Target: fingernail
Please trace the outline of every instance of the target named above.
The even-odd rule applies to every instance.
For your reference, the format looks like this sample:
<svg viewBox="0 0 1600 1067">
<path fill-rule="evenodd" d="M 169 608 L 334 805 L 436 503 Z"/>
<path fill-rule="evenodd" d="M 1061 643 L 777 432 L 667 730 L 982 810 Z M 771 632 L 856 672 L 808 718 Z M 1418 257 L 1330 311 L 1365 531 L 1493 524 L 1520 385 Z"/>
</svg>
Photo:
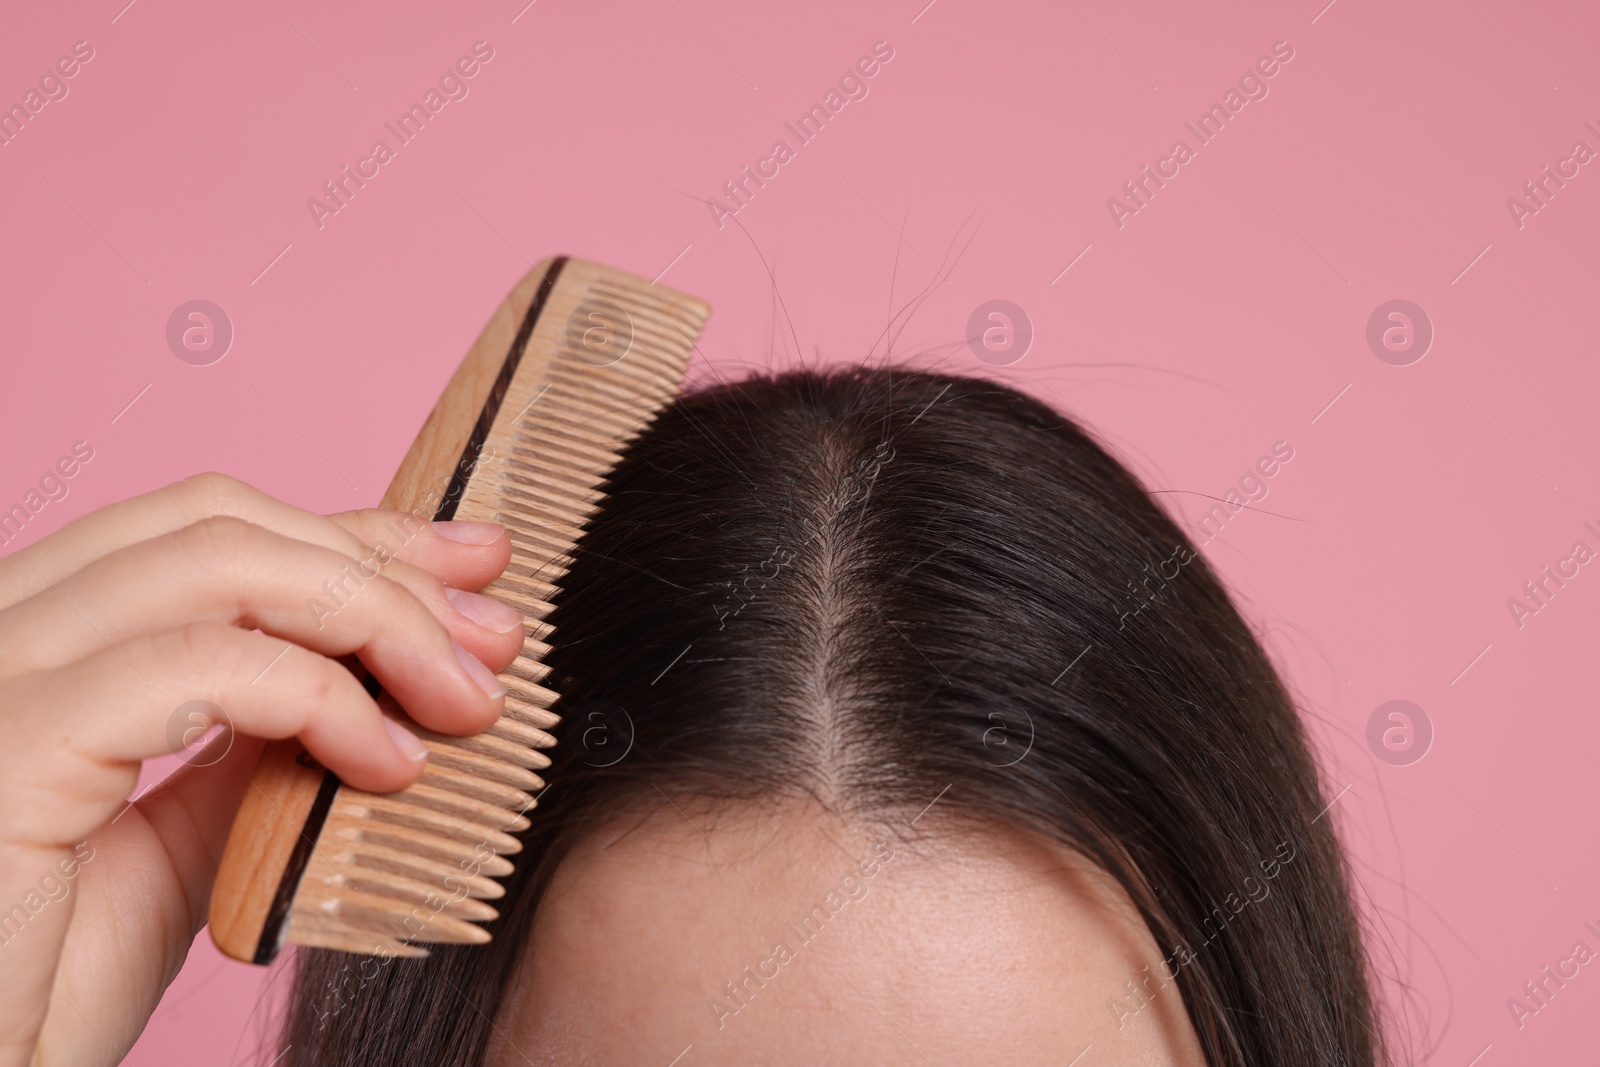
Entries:
<svg viewBox="0 0 1600 1067">
<path fill-rule="evenodd" d="M 496 677 L 487 667 L 459 643 L 455 643 L 454 647 L 457 658 L 468 675 L 491 699 L 505 695 L 505 690 Z"/>
<path fill-rule="evenodd" d="M 505 634 L 522 628 L 524 621 L 520 611 L 492 597 L 453 588 L 446 588 L 446 595 L 452 606 L 463 616 L 474 623 L 500 634 Z"/>
<path fill-rule="evenodd" d="M 505 529 L 502 524 L 493 522 L 445 520 L 432 522 L 433 529 L 439 536 L 455 542 L 472 545 L 488 545 L 498 539 Z"/>
<path fill-rule="evenodd" d="M 398 722 L 386 716 L 382 716 L 384 725 L 396 748 L 411 761 L 420 761 L 426 759 L 429 754 L 427 747 L 418 737 Z"/>
</svg>

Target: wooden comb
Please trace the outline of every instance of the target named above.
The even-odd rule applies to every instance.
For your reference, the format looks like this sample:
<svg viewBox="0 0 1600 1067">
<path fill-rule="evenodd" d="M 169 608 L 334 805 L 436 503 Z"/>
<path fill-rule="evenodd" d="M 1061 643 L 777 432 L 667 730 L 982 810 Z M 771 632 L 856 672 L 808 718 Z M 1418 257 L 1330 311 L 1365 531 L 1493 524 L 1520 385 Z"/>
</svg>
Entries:
<svg viewBox="0 0 1600 1067">
<path fill-rule="evenodd" d="M 384 712 L 406 722 L 431 751 L 420 781 L 394 794 L 372 794 L 345 786 L 293 740 L 269 743 L 234 822 L 219 868 L 210 905 L 211 936 L 223 953 L 245 962 L 269 963 L 286 943 L 384 955 L 426 956 L 416 942 L 483 943 L 491 937 L 477 922 L 493 920 L 511 855 L 522 847 L 511 834 L 526 827 L 553 739 L 555 693 L 542 685 L 550 627 L 542 621 L 587 519 L 597 508 L 620 452 L 676 395 L 692 347 L 709 312 L 706 303 L 599 264 L 562 257 L 541 262 L 511 291 L 458 368 L 410 449 L 380 506 L 441 519 L 490 520 L 507 526 L 514 550 L 506 573 L 483 591 L 521 610 L 530 626 L 521 655 L 499 678 L 506 691 L 504 714 L 494 727 L 475 737 L 436 734 L 409 722 L 392 698 L 367 679 Z"/>
</svg>

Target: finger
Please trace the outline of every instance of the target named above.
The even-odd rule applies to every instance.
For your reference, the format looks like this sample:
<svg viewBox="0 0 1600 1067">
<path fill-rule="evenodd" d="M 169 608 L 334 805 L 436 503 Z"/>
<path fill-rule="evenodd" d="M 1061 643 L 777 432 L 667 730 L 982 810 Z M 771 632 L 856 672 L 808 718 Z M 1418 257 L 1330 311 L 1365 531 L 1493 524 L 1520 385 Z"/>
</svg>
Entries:
<svg viewBox="0 0 1600 1067">
<path fill-rule="evenodd" d="M 328 517 L 377 554 L 391 553 L 407 567 L 396 572 L 403 584 L 451 630 L 452 637 L 493 670 L 502 670 L 522 651 L 527 625 L 520 609 L 489 594 L 475 593 L 504 572 L 511 556 L 511 542 L 503 524 L 466 521 L 425 523 L 410 515 L 375 508 L 335 514 Z"/>
<path fill-rule="evenodd" d="M 450 637 L 431 613 L 406 588 L 355 565 L 342 553 L 288 538 L 237 519 L 213 517 L 170 535 L 118 550 L 0 616 L 0 667 L 15 671 L 61 666 L 110 645 L 135 666 L 141 662 L 126 646 L 136 638 L 203 621 L 258 629 L 330 656 L 355 653 L 401 704 L 426 726 L 448 732 L 477 732 L 491 725 L 502 709 L 503 690 L 491 671 Z M 134 667 L 141 674 L 159 681 L 160 664 Z"/>
<path fill-rule="evenodd" d="M 335 550 L 357 561 L 369 556 L 382 533 L 403 560 L 385 573 L 413 591 L 467 648 L 498 667 L 518 651 L 512 648 L 507 657 L 506 617 L 488 608 L 493 624 L 487 625 L 449 601 L 440 577 L 463 589 L 479 589 L 504 570 L 510 557 L 510 537 L 499 537 L 487 545 L 456 541 L 435 532 L 435 525 L 403 512 L 357 512 L 365 538 L 344 523 L 290 505 L 224 474 L 201 474 L 88 514 L 42 540 L 0 560 L 0 608 L 18 604 L 110 553 L 187 527 L 214 515 L 230 515 L 289 537 Z M 446 566 L 448 573 L 435 577 L 407 560 L 413 552 L 432 566 Z M 453 551 L 466 554 L 467 566 L 448 564 Z M 471 531 L 468 539 L 482 539 L 483 531 Z"/>
<path fill-rule="evenodd" d="M 238 480 L 222 474 L 206 472 L 91 512 L 0 562 L 0 607 L 16 603 L 117 549 L 169 533 L 213 515 L 231 515 L 313 543 L 324 543 L 328 533 L 317 529 L 318 516 L 283 503 Z"/>
<path fill-rule="evenodd" d="M 510 559 L 511 541 L 501 523 L 471 521 L 423 522 L 413 515 L 381 509 L 361 509 L 329 515 L 328 519 L 348 531 L 362 543 L 370 545 L 387 544 L 398 558 L 435 576 L 451 586 L 466 590 L 479 590 L 503 573 Z"/>
<path fill-rule="evenodd" d="M 142 679 L 116 650 L 109 649 L 66 666 L 7 680 L 0 690 L 12 712 L 7 721 L 9 743 L 0 753 L 0 789 L 7 811 L 19 813 L 9 839 L 35 846 L 60 847 L 81 839 L 120 811 L 140 761 L 181 748 L 196 700 L 215 705 L 206 716 L 229 722 L 234 732 L 267 739 L 297 737 L 319 762 L 356 788 L 387 793 L 416 781 L 426 760 L 426 746 L 404 726 L 384 716 L 358 680 L 337 662 L 293 644 L 218 623 L 196 623 L 130 641 L 124 652 L 160 682 Z M 59 714 L 60 708 L 79 709 L 71 716 Z"/>
</svg>

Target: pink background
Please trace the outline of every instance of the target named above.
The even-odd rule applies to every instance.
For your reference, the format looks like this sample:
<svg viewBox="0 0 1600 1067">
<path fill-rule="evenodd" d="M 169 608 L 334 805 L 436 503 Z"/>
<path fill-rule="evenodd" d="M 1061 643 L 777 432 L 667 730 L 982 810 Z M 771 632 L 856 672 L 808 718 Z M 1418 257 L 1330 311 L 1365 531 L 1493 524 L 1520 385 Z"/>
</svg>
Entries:
<svg viewBox="0 0 1600 1067">
<path fill-rule="evenodd" d="M 0 103 L 17 99 L 80 38 L 96 55 L 1 153 L 0 503 L 9 508 L 74 441 L 89 440 L 96 455 L 12 548 L 103 504 L 212 468 L 319 512 L 375 503 L 452 369 L 507 289 L 540 257 L 569 252 L 656 277 L 714 305 L 694 377 L 866 357 L 891 311 L 932 283 L 896 354 L 1014 382 L 1087 420 L 1183 520 L 1193 521 L 1281 439 L 1295 456 L 1205 549 L 1265 638 L 1311 722 L 1361 887 L 1403 1044 L 1418 1063 L 1588 1063 L 1600 1025 L 1600 967 L 1588 967 L 1519 1030 L 1506 1002 L 1600 923 L 1595 704 L 1600 565 L 1588 565 L 1519 630 L 1506 601 L 1600 525 L 1595 310 L 1600 163 L 1590 163 L 1519 229 L 1506 201 L 1600 125 L 1599 17 L 1590 3 L 1471 0 L 1306 2 L 993 4 L 954 0 L 756 6 L 716 0 L 422 4 L 101 0 L 32 7 L 0 36 Z M 128 1062 L 142 1065 L 267 1063 L 279 1050 L 265 1029 L 267 973 L 220 960 L 204 934 Z M 495 50 L 469 88 L 319 230 L 305 204 L 479 39 Z M 743 208 L 720 230 L 703 201 L 769 149 L 879 39 L 895 58 Z M 1295 57 L 1121 229 L 1106 201 L 1157 159 L 1279 39 Z M 195 297 L 217 302 L 237 330 L 230 352 L 210 367 L 180 363 L 164 341 L 168 315 Z M 962 343 L 970 314 L 994 297 L 1021 305 L 1037 336 L 1020 362 L 995 370 Z M 1395 297 L 1419 303 L 1437 331 L 1426 357 L 1407 367 L 1380 362 L 1364 339 L 1369 314 Z M 1395 697 L 1418 703 L 1437 731 L 1430 752 L 1411 766 L 1380 762 L 1365 739 L 1373 709 Z M 798 354 L 755 248 L 767 257 L 803 352 Z"/>
</svg>

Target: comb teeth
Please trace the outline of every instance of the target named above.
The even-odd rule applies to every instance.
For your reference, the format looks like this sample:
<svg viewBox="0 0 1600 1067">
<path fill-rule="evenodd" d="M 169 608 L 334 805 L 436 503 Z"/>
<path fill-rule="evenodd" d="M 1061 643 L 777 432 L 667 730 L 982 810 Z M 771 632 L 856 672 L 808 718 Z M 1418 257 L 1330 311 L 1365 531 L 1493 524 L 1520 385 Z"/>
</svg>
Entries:
<svg viewBox="0 0 1600 1067">
<path fill-rule="evenodd" d="M 512 872 L 507 856 L 522 848 L 513 833 L 526 828 L 544 782 L 535 771 L 548 767 L 558 693 L 546 687 L 550 627 L 543 623 L 585 524 L 603 502 L 607 478 L 626 446 L 675 395 L 708 308 L 702 303 L 593 263 L 568 260 L 547 297 L 488 434 L 486 454 L 466 483 L 455 517 L 498 521 L 508 526 L 513 548 L 510 566 L 484 592 L 520 610 L 528 623 L 522 651 L 499 678 L 506 691 L 504 715 L 485 733 L 464 739 L 412 727 L 430 749 L 430 765 L 418 783 L 395 794 L 377 795 L 339 786 L 288 912 L 288 941 L 372 954 L 426 955 L 415 942 L 482 943 L 490 936 L 478 923 L 498 917 L 492 904 L 505 890 L 494 880 Z M 583 345 L 576 312 L 593 301 L 624 311 L 632 340 L 621 357 L 603 367 Z M 390 715 L 399 711 L 385 693 L 380 701 Z"/>
</svg>

